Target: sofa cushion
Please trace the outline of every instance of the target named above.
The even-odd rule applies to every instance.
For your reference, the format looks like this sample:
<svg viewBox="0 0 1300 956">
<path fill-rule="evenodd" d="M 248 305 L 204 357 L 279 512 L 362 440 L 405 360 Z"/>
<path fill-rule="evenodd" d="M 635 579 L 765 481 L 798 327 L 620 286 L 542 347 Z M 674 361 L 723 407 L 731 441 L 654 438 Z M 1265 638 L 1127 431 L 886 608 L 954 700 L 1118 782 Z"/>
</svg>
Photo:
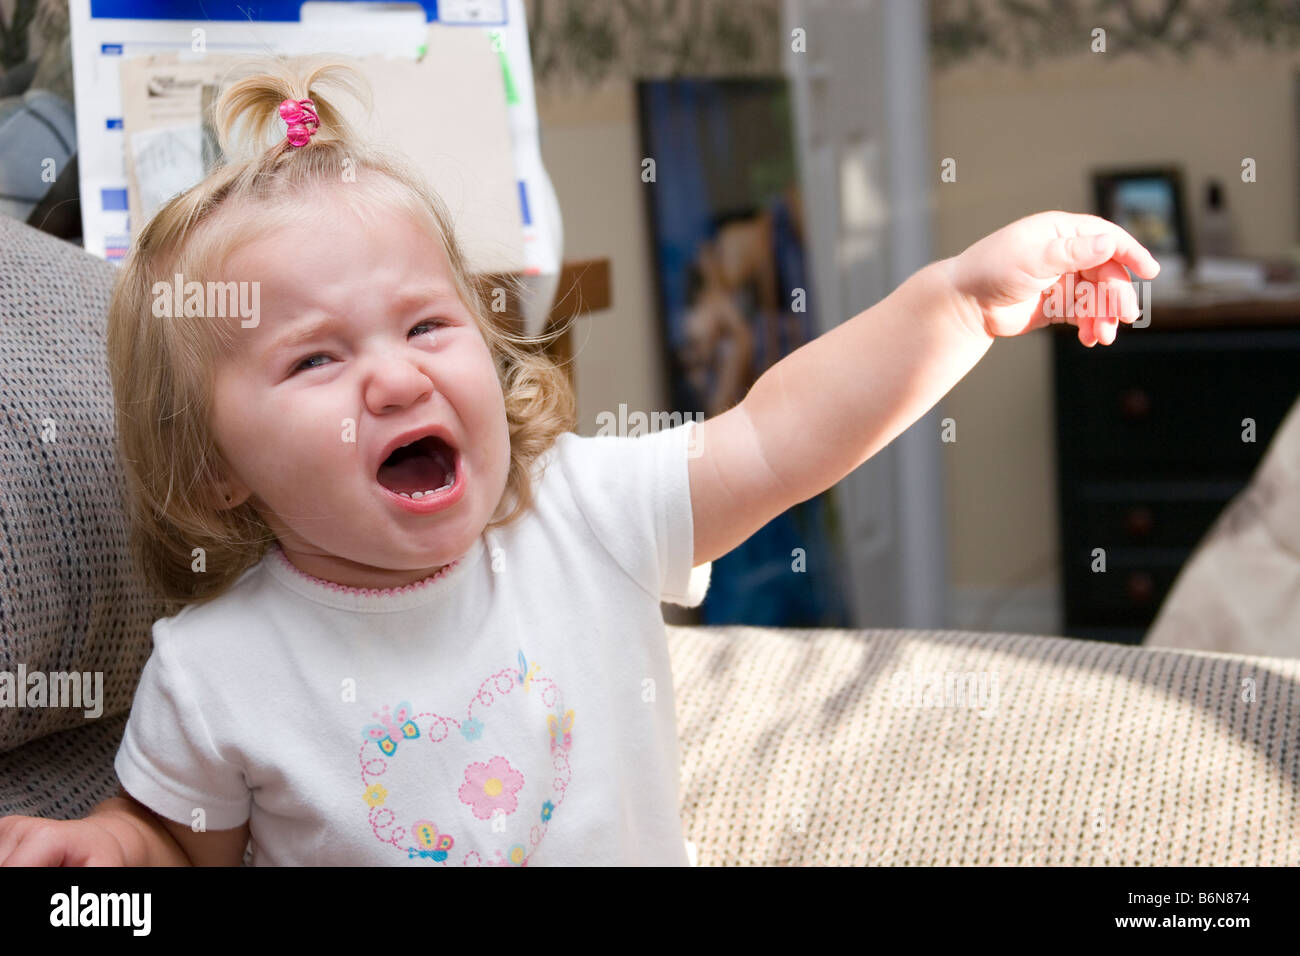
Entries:
<svg viewBox="0 0 1300 956">
<path fill-rule="evenodd" d="M 1180 571 L 1144 639 L 1145 645 L 1279 657 L 1300 657 L 1300 403 L 1298 399 L 1280 425 L 1249 484 L 1226 506 Z"/>
<path fill-rule="evenodd" d="M 0 696 L 14 690 L 16 699 L 0 709 L 0 752 L 56 731 L 80 727 L 127 711 L 151 645 L 151 626 L 165 606 L 149 599 L 148 586 L 129 559 L 123 478 L 115 456 L 114 417 L 105 346 L 106 312 L 116 268 L 65 242 L 0 215 L 0 487 Z M 50 706 L 52 695 L 46 694 L 46 706 L 18 706 L 35 700 L 26 691 L 61 674 L 91 674 L 87 688 L 93 696 L 98 673 L 100 715 L 85 717 L 88 706 Z M 21 669 L 29 678 L 28 687 L 15 687 Z"/>
<path fill-rule="evenodd" d="M 1300 660 L 1161 650 L 1092 641 L 995 633 L 887 630 L 854 631 L 672 626 L 668 632 L 683 756 L 682 803 L 686 837 L 697 845 L 699 865 L 1060 865 L 1123 866 L 1296 865 L 1300 853 Z"/>
<path fill-rule="evenodd" d="M 0 816 L 13 814 L 59 820 L 81 819 L 89 815 L 95 806 L 120 792 L 113 762 L 125 730 L 127 715 L 123 713 L 74 729 L 51 734 L 0 754 Z"/>
</svg>

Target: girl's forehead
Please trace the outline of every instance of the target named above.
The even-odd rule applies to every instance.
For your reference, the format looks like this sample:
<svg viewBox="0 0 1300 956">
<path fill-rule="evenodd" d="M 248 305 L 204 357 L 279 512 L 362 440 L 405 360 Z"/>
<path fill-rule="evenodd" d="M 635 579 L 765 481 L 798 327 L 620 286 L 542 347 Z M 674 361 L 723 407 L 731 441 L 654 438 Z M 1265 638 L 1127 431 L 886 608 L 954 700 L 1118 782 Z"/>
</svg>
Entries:
<svg viewBox="0 0 1300 956">
<path fill-rule="evenodd" d="M 455 286 L 451 264 L 440 237 L 409 215 L 383 210 L 364 218 L 354 215 L 269 220 L 264 223 L 250 224 L 245 237 L 226 258 L 224 271 L 230 279 L 257 278 L 285 289 L 310 288 L 357 280 L 358 276 L 373 280 L 377 292 L 381 282 L 418 274 Z"/>
<path fill-rule="evenodd" d="M 245 345 L 262 351 L 265 343 L 291 325 L 305 326 L 314 320 L 422 308 L 429 304 L 471 312 L 464 296 L 473 294 L 473 286 L 462 292 L 461 277 L 455 276 L 436 218 L 380 202 L 356 208 L 367 196 L 338 192 L 342 187 L 325 190 L 320 203 L 234 208 L 232 216 L 208 224 L 225 233 L 222 254 L 212 261 L 221 281 L 256 287 L 245 297 L 255 299 L 262 315 L 258 323 L 233 322 L 236 350 L 246 355 Z"/>
</svg>

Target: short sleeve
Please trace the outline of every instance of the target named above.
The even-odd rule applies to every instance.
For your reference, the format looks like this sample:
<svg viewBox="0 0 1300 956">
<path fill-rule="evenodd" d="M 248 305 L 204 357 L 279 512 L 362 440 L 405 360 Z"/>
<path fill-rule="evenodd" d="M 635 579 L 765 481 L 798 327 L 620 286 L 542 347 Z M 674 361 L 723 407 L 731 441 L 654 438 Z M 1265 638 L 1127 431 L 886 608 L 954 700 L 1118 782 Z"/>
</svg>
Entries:
<svg viewBox="0 0 1300 956">
<path fill-rule="evenodd" d="M 200 700 L 169 643 L 168 618 L 154 624 L 154 649 L 141 675 L 114 767 L 122 786 L 134 798 L 164 818 L 191 825 L 195 808 L 204 810 L 204 825 L 211 830 L 237 828 L 249 818 L 251 795 L 241 769 L 220 757 L 202 713 Z"/>
<path fill-rule="evenodd" d="M 560 438 L 559 462 L 588 525 L 620 566 L 656 599 L 687 607 L 699 606 L 706 595 L 711 575 L 711 562 L 694 567 L 694 524 L 689 481 L 689 457 L 696 447 L 693 420 L 678 426 L 634 437 L 609 435 L 582 437 L 569 433 Z"/>
</svg>

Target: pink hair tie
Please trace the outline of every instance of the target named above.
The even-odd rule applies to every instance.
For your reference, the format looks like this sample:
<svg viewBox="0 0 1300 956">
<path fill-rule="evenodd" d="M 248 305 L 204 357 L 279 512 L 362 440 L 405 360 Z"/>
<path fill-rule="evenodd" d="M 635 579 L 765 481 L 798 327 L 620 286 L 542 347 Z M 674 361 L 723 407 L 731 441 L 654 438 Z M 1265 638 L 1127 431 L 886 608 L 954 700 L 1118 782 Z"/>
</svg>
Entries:
<svg viewBox="0 0 1300 956">
<path fill-rule="evenodd" d="M 279 106 L 279 114 L 288 126 L 287 139 L 291 146 L 300 147 L 306 144 L 319 126 L 319 120 L 311 99 L 295 100 L 287 98 Z"/>
</svg>

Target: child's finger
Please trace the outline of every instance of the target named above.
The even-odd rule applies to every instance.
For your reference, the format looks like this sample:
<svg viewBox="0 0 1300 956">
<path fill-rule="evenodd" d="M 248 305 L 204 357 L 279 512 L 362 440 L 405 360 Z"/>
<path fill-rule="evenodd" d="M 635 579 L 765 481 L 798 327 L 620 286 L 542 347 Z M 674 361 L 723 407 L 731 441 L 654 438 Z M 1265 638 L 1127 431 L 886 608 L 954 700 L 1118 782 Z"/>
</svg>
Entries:
<svg viewBox="0 0 1300 956">
<path fill-rule="evenodd" d="M 1136 317 L 1138 308 L 1137 299 L 1128 273 L 1122 265 L 1112 259 L 1104 263 L 1096 269 L 1096 294 L 1094 298 L 1097 316 L 1107 324 L 1113 323 L 1117 326 L 1118 321 L 1132 322 Z"/>
<path fill-rule="evenodd" d="M 1096 319 L 1091 316 L 1082 316 L 1078 318 L 1078 335 L 1080 340 L 1083 345 L 1090 348 L 1096 345 L 1098 340 L 1095 333 Z"/>
<path fill-rule="evenodd" d="M 1141 308 L 1140 301 L 1136 292 L 1129 283 L 1125 283 L 1126 290 L 1122 292 L 1125 305 L 1124 309 L 1120 316 L 1121 321 L 1131 324 L 1140 316 Z"/>
<path fill-rule="evenodd" d="M 1096 332 L 1098 341 L 1102 344 L 1109 345 L 1113 343 L 1116 337 L 1117 333 L 1118 320 L 1112 316 L 1098 316 L 1096 320 Z"/>
<path fill-rule="evenodd" d="M 1117 311 L 1111 313 L 1117 322 L 1122 322 L 1130 324 L 1138 318 L 1140 311 L 1140 304 L 1136 292 L 1127 280 L 1120 280 L 1116 283 L 1118 294 L 1116 298 L 1118 305 Z"/>
</svg>

